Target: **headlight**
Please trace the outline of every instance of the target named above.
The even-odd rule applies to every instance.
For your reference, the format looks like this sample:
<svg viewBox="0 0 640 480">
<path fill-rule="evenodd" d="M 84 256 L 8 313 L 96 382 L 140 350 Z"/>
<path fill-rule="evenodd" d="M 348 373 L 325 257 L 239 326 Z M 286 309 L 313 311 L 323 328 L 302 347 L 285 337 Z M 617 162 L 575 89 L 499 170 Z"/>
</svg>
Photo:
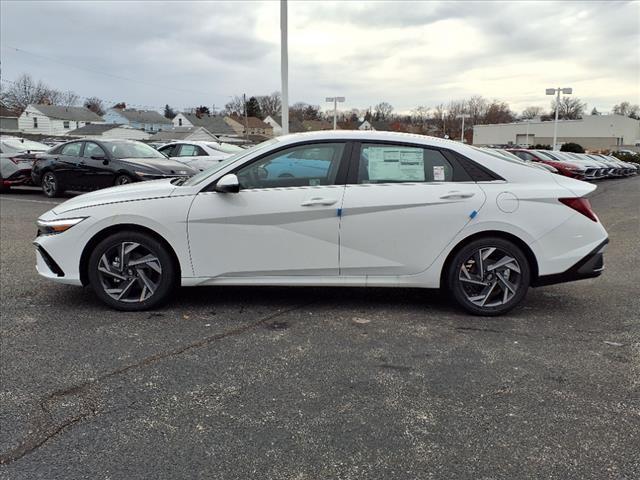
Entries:
<svg viewBox="0 0 640 480">
<path fill-rule="evenodd" d="M 137 171 L 134 171 L 135 174 L 141 177 L 146 177 L 151 176 L 155 177 L 160 176 L 162 175 L 158 173 L 153 173 Z"/>
<path fill-rule="evenodd" d="M 69 229 L 75 225 L 79 223 L 87 217 L 80 217 L 78 218 L 61 219 L 51 220 L 37 220 L 38 231 L 38 235 L 43 235 L 58 234 L 63 232 Z"/>
</svg>

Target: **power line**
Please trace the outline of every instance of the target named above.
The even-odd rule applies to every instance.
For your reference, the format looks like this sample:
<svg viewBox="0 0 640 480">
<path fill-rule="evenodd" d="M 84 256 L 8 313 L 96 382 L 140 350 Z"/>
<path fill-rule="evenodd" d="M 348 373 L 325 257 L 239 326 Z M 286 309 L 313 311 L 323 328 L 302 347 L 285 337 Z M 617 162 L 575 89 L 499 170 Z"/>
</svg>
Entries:
<svg viewBox="0 0 640 480">
<path fill-rule="evenodd" d="M 120 80 L 127 81 L 163 89 L 168 90 L 172 90 L 184 93 L 188 93 L 200 95 L 209 95 L 211 94 L 202 92 L 166 86 L 125 77 L 84 67 L 81 67 L 55 58 L 32 52 L 5 44 L 1 46 L 3 48 L 25 54 L 44 59 L 63 65 L 96 74 L 102 75 Z"/>
</svg>

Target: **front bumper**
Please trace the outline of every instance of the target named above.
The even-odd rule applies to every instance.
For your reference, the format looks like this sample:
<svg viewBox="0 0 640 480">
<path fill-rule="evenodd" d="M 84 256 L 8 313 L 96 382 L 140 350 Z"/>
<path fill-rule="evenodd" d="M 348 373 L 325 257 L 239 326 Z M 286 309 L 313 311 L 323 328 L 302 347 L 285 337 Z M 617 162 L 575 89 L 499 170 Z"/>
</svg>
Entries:
<svg viewBox="0 0 640 480">
<path fill-rule="evenodd" d="M 550 285 L 598 277 L 604 269 L 604 251 L 609 241 L 608 237 L 588 254 L 571 267 L 562 273 L 541 276 L 531 285 L 534 287 Z"/>
</svg>

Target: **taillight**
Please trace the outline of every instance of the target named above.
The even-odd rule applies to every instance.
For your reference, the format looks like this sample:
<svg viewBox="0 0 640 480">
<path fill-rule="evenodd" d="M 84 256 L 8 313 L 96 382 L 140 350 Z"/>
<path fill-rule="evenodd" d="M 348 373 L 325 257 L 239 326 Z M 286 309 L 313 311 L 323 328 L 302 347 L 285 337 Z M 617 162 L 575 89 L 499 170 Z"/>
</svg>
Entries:
<svg viewBox="0 0 640 480">
<path fill-rule="evenodd" d="M 594 212 L 588 199 L 584 198 L 559 198 L 558 200 L 562 203 L 580 213 L 584 215 L 593 221 L 598 223 L 598 218 L 595 212 Z"/>
</svg>

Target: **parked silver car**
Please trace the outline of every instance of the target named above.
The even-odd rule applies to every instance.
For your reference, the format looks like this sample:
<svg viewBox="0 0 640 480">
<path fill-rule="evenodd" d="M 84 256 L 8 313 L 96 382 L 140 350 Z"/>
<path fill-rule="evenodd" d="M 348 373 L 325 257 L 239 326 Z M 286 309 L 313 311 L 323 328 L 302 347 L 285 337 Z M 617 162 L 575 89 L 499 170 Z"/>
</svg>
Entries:
<svg viewBox="0 0 640 480">
<path fill-rule="evenodd" d="M 37 153 L 46 152 L 50 147 L 45 144 L 18 137 L 1 136 L 0 139 L 0 191 L 5 191 L 11 188 L 11 186 L 22 185 L 31 183 L 31 174 L 32 166 L 36 158 Z"/>
</svg>

